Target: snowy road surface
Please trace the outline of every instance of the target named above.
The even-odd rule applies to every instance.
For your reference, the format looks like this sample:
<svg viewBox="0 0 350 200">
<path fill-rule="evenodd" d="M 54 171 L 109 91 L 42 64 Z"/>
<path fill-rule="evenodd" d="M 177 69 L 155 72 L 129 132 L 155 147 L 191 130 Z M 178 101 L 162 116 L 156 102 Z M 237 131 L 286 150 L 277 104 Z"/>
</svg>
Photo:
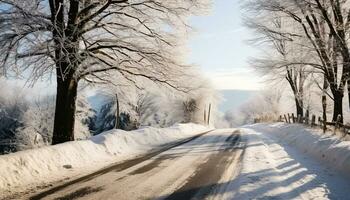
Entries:
<svg viewBox="0 0 350 200">
<path fill-rule="evenodd" d="M 224 130 L 213 131 L 196 138 L 183 142 L 172 148 L 167 148 L 161 152 L 157 152 L 112 166 L 88 176 L 82 178 L 31 196 L 32 199 L 116 199 L 120 200 L 145 199 L 189 199 L 193 197 L 201 199 L 216 191 L 216 186 L 223 185 L 231 179 L 236 171 L 239 157 L 242 151 L 239 134 L 239 131 L 230 129 Z"/>
<path fill-rule="evenodd" d="M 23 196 L 24 199 L 116 199 L 120 200 L 145 199 L 177 199 L 181 200 L 192 199 L 305 199 L 350 199 L 350 183 L 347 178 L 322 165 L 296 149 L 281 142 L 266 131 L 250 126 L 244 128 L 216 130 L 171 146 L 165 147 L 162 151 L 154 152 L 138 158 L 114 165 L 87 176 L 27 196 Z"/>
</svg>

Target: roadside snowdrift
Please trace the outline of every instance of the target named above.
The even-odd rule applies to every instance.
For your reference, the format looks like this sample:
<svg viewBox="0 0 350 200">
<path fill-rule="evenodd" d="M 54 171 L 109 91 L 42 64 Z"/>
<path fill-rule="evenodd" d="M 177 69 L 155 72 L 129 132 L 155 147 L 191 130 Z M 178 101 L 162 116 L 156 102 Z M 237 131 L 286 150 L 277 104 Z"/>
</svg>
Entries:
<svg viewBox="0 0 350 200">
<path fill-rule="evenodd" d="M 34 184 L 39 185 L 44 182 L 56 181 L 79 174 L 83 174 L 108 165 L 115 162 L 124 160 L 143 153 L 167 143 L 186 138 L 208 130 L 208 128 L 200 125 L 192 124 L 180 124 L 167 128 L 155 128 L 149 127 L 130 132 L 119 130 L 111 130 L 85 140 L 70 142 L 53 146 L 49 146 L 41 148 L 23 151 L 11 154 L 0 156 L 0 191 L 12 191 L 19 187 L 33 187 Z"/>
<path fill-rule="evenodd" d="M 247 126 L 245 126 L 253 129 L 257 131 L 262 131 L 269 134 L 281 142 L 297 147 L 301 152 L 309 155 L 318 160 L 326 165 L 339 171 L 347 175 L 350 175 L 350 141 L 344 141 L 338 138 L 340 137 L 330 134 L 332 133 L 323 134 L 321 130 L 308 128 L 302 125 L 294 124 L 276 123 L 271 124 L 258 124 Z"/>
</svg>

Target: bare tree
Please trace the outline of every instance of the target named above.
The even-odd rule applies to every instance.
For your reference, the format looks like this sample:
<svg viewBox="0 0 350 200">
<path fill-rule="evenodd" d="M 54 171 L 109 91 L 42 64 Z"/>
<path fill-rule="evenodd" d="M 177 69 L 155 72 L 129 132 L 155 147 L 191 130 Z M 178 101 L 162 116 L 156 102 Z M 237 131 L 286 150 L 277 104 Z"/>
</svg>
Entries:
<svg viewBox="0 0 350 200">
<path fill-rule="evenodd" d="M 336 120 L 339 114 L 342 122 L 343 118 L 343 111 L 342 104 L 344 93 L 344 87 L 349 78 L 348 65 L 348 48 L 346 42 L 346 34 L 348 30 L 347 23 L 343 15 L 348 16 L 341 11 L 345 9 L 345 1 L 341 1 L 325 0 L 321 1 L 291 0 L 286 1 L 278 0 L 265 1 L 261 0 L 252 0 L 247 3 L 248 7 L 252 8 L 258 15 L 264 13 L 270 16 L 281 16 L 289 19 L 299 26 L 302 31 L 299 31 L 298 34 L 291 34 L 291 32 L 276 32 L 280 35 L 287 35 L 293 38 L 301 36 L 307 39 L 316 54 L 318 58 L 310 63 L 303 63 L 321 71 L 324 75 L 329 85 L 334 100 L 333 107 L 333 120 Z M 299 63 L 288 63 L 290 65 L 301 64 Z"/>
<path fill-rule="evenodd" d="M 264 22 L 259 22 L 253 18 L 246 18 L 246 26 L 257 33 L 257 37 L 252 40 L 255 44 L 266 43 L 269 47 L 272 46 L 273 50 L 272 54 L 277 54 L 277 56 L 266 56 L 266 58 L 255 59 L 251 61 L 252 65 L 259 72 L 263 75 L 268 76 L 271 81 L 275 82 L 279 82 L 283 79 L 287 81 L 292 91 L 294 96 L 297 116 L 304 116 L 304 86 L 307 78 L 310 74 L 307 64 L 310 59 L 305 53 L 309 54 L 310 52 L 295 42 L 301 39 L 297 32 L 293 33 L 283 26 L 291 26 L 283 20 L 281 16 L 274 16 L 268 23 Z"/>
<path fill-rule="evenodd" d="M 348 100 L 350 104 L 350 55 L 349 48 L 347 40 L 348 40 L 347 36 L 350 30 L 350 17 L 349 19 L 350 12 L 347 5 L 348 1 L 332 0 L 327 1 L 323 0 L 315 0 L 316 6 L 315 7 L 320 11 L 321 15 L 324 19 L 324 20 L 328 27 L 330 34 L 334 40 L 334 44 L 335 52 L 340 54 L 342 58 L 342 73 L 340 76 L 340 80 L 339 85 L 340 91 L 337 93 L 341 93 L 341 89 L 343 92 L 347 82 L 348 89 Z M 334 71 L 335 75 L 335 79 L 338 79 L 337 75 L 338 71 Z M 340 99 L 342 95 L 339 94 L 333 98 L 338 98 Z M 341 114 L 341 121 L 343 117 Z M 333 119 L 334 122 L 337 119 Z"/>
<path fill-rule="evenodd" d="M 187 29 L 186 16 L 202 11 L 201 6 L 205 4 L 205 0 L 180 0 L 172 1 L 150 0 L 29 0 L 0 0 L 0 31 L 0 64 L 5 74 L 14 73 L 18 74 L 24 72 L 31 74 L 31 80 L 34 81 L 48 73 L 55 76 L 57 85 L 57 92 L 53 138 L 53 144 L 74 140 L 74 123 L 75 103 L 77 95 L 78 81 L 83 80 L 90 83 L 111 83 L 110 74 L 118 73 L 131 82 L 135 82 L 134 77 L 141 77 L 180 90 L 185 90 L 185 88 L 178 88 L 171 78 L 180 75 L 183 67 L 178 61 L 178 33 Z"/>
</svg>

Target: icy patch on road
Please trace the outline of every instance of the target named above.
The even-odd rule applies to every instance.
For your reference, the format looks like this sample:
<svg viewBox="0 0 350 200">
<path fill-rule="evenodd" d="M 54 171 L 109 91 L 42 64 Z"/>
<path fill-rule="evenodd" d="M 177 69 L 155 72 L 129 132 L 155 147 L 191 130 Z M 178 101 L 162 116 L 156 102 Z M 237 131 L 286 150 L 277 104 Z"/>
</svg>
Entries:
<svg viewBox="0 0 350 200">
<path fill-rule="evenodd" d="M 149 127 L 133 131 L 111 130 L 85 140 L 69 142 L 62 144 L 35 149 L 18 152 L 11 154 L 0 156 L 0 195 L 3 191 L 12 192 L 20 187 L 31 188 L 35 185 L 39 185 L 90 172 L 113 163 L 124 160 L 143 153 L 167 143 L 190 137 L 205 131 L 209 131 L 208 127 L 194 124 L 180 124 L 167 128 L 155 128 Z"/>
</svg>

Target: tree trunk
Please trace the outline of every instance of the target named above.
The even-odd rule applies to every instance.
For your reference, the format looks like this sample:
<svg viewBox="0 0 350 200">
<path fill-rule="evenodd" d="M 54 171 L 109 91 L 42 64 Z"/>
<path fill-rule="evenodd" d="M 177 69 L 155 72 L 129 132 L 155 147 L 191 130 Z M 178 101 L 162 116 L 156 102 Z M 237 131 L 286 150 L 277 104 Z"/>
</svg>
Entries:
<svg viewBox="0 0 350 200">
<path fill-rule="evenodd" d="M 326 129 L 327 124 L 326 126 L 327 118 L 327 101 L 326 94 L 323 94 L 322 97 L 322 110 L 323 126 L 323 130 L 324 134 L 327 128 Z"/>
<path fill-rule="evenodd" d="M 304 116 L 303 113 L 303 101 L 302 100 L 298 100 L 296 97 L 295 100 L 296 106 L 297 116 L 299 116 L 303 117 Z"/>
<path fill-rule="evenodd" d="M 347 81 L 347 85 L 348 99 L 348 104 L 349 108 L 347 109 L 350 109 L 350 76 L 349 79 Z"/>
<path fill-rule="evenodd" d="M 292 75 L 289 71 L 286 77 L 286 78 L 293 92 L 294 97 L 295 101 L 297 115 L 295 116 L 299 116 L 299 114 L 302 118 L 304 116 L 303 113 L 303 100 L 302 98 L 303 88 L 300 80 L 299 86 L 299 90 L 298 92 L 298 88 L 296 84 L 296 81 L 292 81 L 294 80 Z M 301 97 L 300 99 L 298 98 Z"/>
<path fill-rule="evenodd" d="M 328 87 L 328 83 L 325 76 L 324 77 L 323 87 L 322 100 L 322 110 L 323 126 L 323 132 L 325 133 L 327 128 L 326 125 L 327 127 L 326 121 L 327 123 L 327 99 L 326 94 Z"/>
<path fill-rule="evenodd" d="M 68 78 L 64 80 L 58 76 L 57 81 L 57 91 L 56 102 L 55 113 L 54 126 L 52 142 L 53 145 L 65 142 L 74 140 L 74 128 L 75 116 L 76 104 L 77 90 L 78 84 L 76 80 L 72 78 Z"/>
<path fill-rule="evenodd" d="M 210 125 L 210 121 L 211 109 L 211 104 L 210 102 L 208 110 L 208 114 L 207 125 Z"/>
<path fill-rule="evenodd" d="M 340 123 L 343 123 L 343 104 L 342 106 L 343 98 L 343 92 L 339 91 L 337 91 L 333 94 L 334 98 L 334 102 L 333 115 L 332 121 L 334 122 L 337 121 L 338 114 L 339 115 L 341 116 L 340 121 Z"/>
</svg>

